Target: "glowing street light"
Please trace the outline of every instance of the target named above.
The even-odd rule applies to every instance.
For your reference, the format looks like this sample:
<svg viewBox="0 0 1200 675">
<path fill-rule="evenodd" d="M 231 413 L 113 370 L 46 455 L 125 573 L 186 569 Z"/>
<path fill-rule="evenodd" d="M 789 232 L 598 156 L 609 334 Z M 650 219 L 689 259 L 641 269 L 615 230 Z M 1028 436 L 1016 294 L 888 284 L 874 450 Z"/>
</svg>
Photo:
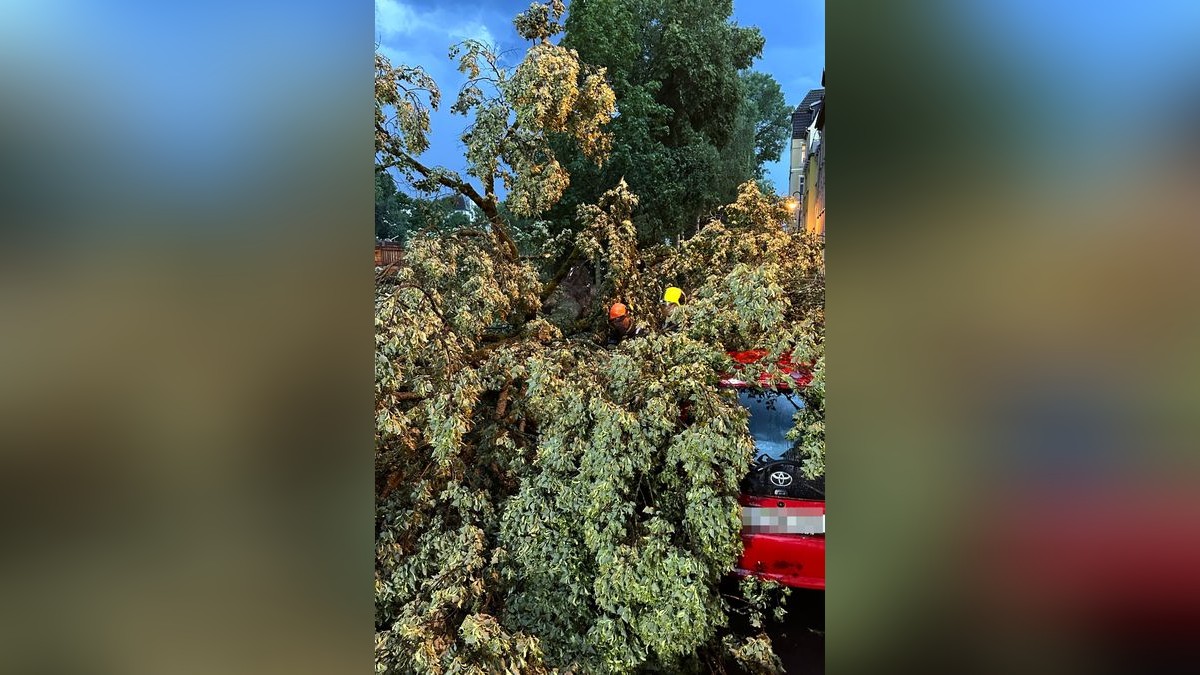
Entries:
<svg viewBox="0 0 1200 675">
<path fill-rule="evenodd" d="M 792 192 L 792 195 L 785 200 L 785 204 L 790 211 L 796 215 L 796 225 L 798 228 L 800 224 L 799 219 L 800 213 L 799 211 L 801 191 Z"/>
</svg>

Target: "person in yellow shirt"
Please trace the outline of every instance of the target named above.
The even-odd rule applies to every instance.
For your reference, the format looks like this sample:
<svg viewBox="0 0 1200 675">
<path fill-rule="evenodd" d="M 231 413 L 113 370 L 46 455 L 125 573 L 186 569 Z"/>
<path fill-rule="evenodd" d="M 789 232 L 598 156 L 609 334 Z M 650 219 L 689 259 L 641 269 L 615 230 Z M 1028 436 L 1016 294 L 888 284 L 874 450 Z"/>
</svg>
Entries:
<svg viewBox="0 0 1200 675">
<path fill-rule="evenodd" d="M 679 326 L 679 314 L 680 304 L 682 297 L 682 289 L 672 286 L 666 289 L 663 297 L 664 315 L 663 327 L 667 330 L 676 330 Z"/>
</svg>

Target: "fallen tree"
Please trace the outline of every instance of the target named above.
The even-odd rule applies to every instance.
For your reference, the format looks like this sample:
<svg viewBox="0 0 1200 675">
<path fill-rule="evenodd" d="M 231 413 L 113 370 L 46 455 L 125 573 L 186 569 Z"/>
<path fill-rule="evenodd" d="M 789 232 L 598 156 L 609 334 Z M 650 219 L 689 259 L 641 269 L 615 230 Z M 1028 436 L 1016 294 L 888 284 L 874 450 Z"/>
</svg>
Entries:
<svg viewBox="0 0 1200 675">
<path fill-rule="evenodd" d="M 706 671 L 772 672 L 778 668 L 760 614 L 777 608 L 780 593 L 763 587 L 733 598 L 719 590 L 740 552 L 737 487 L 754 453 L 744 411 L 730 393 L 716 388 L 731 349 L 761 348 L 814 364 L 814 382 L 824 383 L 821 241 L 783 231 L 786 213 L 779 200 L 748 182 L 721 215 L 679 246 L 638 249 L 630 214 L 637 199 L 622 183 L 579 211 L 575 255 L 594 277 L 594 301 L 581 322 L 557 326 L 541 311 L 548 277 L 518 253 L 497 207 L 485 230 L 420 232 L 409 238 L 402 263 L 377 276 L 376 290 L 376 662 L 379 673 Z M 420 184 L 439 183 L 495 205 L 489 177 L 503 175 L 527 191 L 521 209 L 549 204 L 561 181 L 546 180 L 545 133 L 581 133 L 603 159 L 602 114 L 574 127 L 546 97 L 523 91 L 575 91 L 575 106 L 605 100 L 601 78 L 546 41 L 563 9 L 557 0 L 518 17 L 518 27 L 537 44 L 516 71 L 541 63 L 526 77 L 509 76 L 481 46 L 467 47 L 466 72 L 483 58 L 497 78 L 493 98 L 467 93 L 464 110 L 477 110 L 468 145 L 469 174 L 485 181 L 482 193 L 460 176 L 419 164 L 411 130 L 421 131 L 421 112 L 412 108 L 399 126 L 377 113 L 377 146 L 383 165 L 402 166 Z M 811 474 L 823 472 L 823 384 L 804 391 L 806 409 L 794 432 Z M 648 334 L 607 350 L 600 343 L 602 309 L 617 299 L 628 304 Z M 377 71 L 377 112 L 406 99 L 388 93 L 389 82 L 433 84 L 384 62 Z M 684 288 L 687 299 L 666 331 L 658 302 L 666 284 Z M 504 108 L 519 122 L 480 127 L 486 106 Z M 737 611 L 752 614 L 751 631 L 734 633 L 729 619 Z M 502 150 L 518 136 L 520 150 Z M 518 159 L 527 150 L 538 162 Z"/>
</svg>

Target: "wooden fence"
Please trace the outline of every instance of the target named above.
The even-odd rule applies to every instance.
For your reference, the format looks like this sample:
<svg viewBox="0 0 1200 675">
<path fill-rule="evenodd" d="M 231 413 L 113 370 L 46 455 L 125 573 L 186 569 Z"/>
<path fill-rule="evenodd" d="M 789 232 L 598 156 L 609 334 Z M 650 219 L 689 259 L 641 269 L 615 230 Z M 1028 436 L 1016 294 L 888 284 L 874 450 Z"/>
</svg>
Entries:
<svg viewBox="0 0 1200 675">
<path fill-rule="evenodd" d="M 398 242 L 382 241 L 377 241 L 375 247 L 375 259 L 374 263 L 375 267 L 385 267 L 391 265 L 400 263 L 403 256 L 403 248 Z"/>
</svg>

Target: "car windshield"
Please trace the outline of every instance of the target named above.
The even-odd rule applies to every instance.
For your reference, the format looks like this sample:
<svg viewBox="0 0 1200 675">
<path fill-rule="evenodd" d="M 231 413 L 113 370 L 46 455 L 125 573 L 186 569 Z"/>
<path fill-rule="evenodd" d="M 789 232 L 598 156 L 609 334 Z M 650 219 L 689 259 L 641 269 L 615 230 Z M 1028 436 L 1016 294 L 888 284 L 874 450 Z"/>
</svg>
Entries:
<svg viewBox="0 0 1200 675">
<path fill-rule="evenodd" d="M 795 444 L 785 437 L 793 425 L 793 416 L 803 404 L 798 397 L 776 392 L 744 389 L 739 392 L 739 402 L 750 411 L 749 424 L 749 431 L 756 445 L 758 454 L 765 454 L 773 460 L 780 460 Z"/>
</svg>

